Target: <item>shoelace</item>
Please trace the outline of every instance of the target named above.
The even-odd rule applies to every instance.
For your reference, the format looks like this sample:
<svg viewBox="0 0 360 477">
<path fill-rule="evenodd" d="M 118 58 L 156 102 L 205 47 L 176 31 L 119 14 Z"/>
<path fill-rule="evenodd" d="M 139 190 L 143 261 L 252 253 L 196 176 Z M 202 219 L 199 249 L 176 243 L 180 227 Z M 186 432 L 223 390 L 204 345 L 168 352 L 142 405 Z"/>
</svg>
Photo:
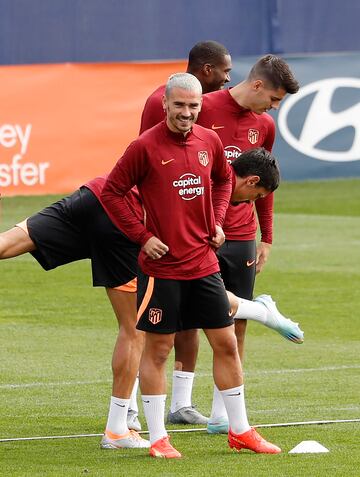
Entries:
<svg viewBox="0 0 360 477">
<path fill-rule="evenodd" d="M 136 440 L 142 440 L 141 436 L 135 431 L 131 429 L 129 432 L 130 432 L 130 438 L 132 438 Z"/>
<path fill-rule="evenodd" d="M 252 435 L 255 440 L 259 442 L 262 442 L 264 439 L 259 435 L 255 429 L 252 429 Z"/>
</svg>

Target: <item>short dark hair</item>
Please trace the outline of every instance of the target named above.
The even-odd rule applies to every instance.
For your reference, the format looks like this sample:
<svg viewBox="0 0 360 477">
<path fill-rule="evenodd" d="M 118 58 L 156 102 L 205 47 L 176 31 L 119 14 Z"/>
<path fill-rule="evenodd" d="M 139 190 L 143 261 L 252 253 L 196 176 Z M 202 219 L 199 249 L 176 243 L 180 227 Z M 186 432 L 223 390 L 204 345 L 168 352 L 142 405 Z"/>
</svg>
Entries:
<svg viewBox="0 0 360 477">
<path fill-rule="evenodd" d="M 248 80 L 262 79 L 269 84 L 275 89 L 283 88 L 287 93 L 292 94 L 296 93 L 299 89 L 299 84 L 289 66 L 282 58 L 269 54 L 259 59 L 252 68 L 248 76 Z"/>
<path fill-rule="evenodd" d="M 201 69 L 203 65 L 208 64 L 217 65 L 223 62 L 224 56 L 231 55 L 225 46 L 215 41 L 210 40 L 208 41 L 199 42 L 193 46 L 189 53 L 188 64 L 188 69 L 192 71 L 197 71 Z"/>
<path fill-rule="evenodd" d="M 251 149 L 242 153 L 242 154 L 231 163 L 236 175 L 240 177 L 247 177 L 251 175 L 258 175 L 260 179 L 256 186 L 262 187 L 271 192 L 278 188 L 280 181 L 280 172 L 278 163 L 275 157 L 263 147 L 258 147 L 260 148 Z"/>
</svg>

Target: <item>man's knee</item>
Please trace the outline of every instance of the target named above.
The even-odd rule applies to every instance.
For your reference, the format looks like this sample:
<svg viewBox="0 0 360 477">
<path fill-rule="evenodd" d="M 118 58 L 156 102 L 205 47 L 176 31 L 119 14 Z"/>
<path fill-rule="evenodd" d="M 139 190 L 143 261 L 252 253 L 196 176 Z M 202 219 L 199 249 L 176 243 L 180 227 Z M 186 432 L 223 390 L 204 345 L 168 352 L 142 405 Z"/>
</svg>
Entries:
<svg viewBox="0 0 360 477">
<path fill-rule="evenodd" d="M 145 342 L 145 346 L 143 356 L 146 356 L 146 359 L 150 359 L 154 364 L 161 366 L 165 364 L 172 349 L 174 344 L 174 335 L 166 335 L 150 333 L 146 333 Z"/>
<path fill-rule="evenodd" d="M 206 333 L 208 337 L 213 350 L 215 354 L 232 355 L 237 356 L 237 342 L 233 326 L 214 330 L 212 330 L 209 334 L 208 329 Z"/>
</svg>

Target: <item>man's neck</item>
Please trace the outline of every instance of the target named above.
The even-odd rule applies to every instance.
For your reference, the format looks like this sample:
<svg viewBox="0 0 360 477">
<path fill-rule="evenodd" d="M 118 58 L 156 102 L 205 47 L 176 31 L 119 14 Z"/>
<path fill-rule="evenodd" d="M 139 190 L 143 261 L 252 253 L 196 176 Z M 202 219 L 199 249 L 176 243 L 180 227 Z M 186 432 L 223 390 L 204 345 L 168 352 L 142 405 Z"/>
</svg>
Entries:
<svg viewBox="0 0 360 477">
<path fill-rule="evenodd" d="M 246 105 L 246 91 L 247 87 L 245 81 L 244 81 L 229 89 L 229 92 L 232 97 L 236 103 L 240 106 L 244 108 L 249 109 Z"/>
<path fill-rule="evenodd" d="M 166 121 L 167 128 L 172 132 L 172 133 L 181 135 L 185 137 L 191 132 L 192 128 L 184 132 L 185 131 L 180 131 L 176 129 L 171 125 L 171 128 L 168 122 Z"/>
</svg>

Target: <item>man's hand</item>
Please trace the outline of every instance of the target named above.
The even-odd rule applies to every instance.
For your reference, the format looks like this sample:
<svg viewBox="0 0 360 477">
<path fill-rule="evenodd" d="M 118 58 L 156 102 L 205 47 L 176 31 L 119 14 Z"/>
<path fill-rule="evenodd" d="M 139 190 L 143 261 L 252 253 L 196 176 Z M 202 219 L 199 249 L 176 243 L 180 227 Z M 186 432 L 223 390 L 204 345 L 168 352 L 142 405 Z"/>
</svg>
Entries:
<svg viewBox="0 0 360 477">
<path fill-rule="evenodd" d="M 270 253 L 271 248 L 271 244 L 263 242 L 260 242 L 257 246 L 256 270 L 256 273 L 260 273 L 262 270 L 267 260 Z"/>
<path fill-rule="evenodd" d="M 166 245 L 157 238 L 158 237 L 152 236 L 143 246 L 142 248 L 149 258 L 155 260 L 160 258 L 167 253 L 169 249 L 167 245 Z"/>
<path fill-rule="evenodd" d="M 217 225 L 216 226 L 216 235 L 209 241 L 210 245 L 216 249 L 218 249 L 225 241 L 225 235 L 221 227 Z"/>
</svg>

